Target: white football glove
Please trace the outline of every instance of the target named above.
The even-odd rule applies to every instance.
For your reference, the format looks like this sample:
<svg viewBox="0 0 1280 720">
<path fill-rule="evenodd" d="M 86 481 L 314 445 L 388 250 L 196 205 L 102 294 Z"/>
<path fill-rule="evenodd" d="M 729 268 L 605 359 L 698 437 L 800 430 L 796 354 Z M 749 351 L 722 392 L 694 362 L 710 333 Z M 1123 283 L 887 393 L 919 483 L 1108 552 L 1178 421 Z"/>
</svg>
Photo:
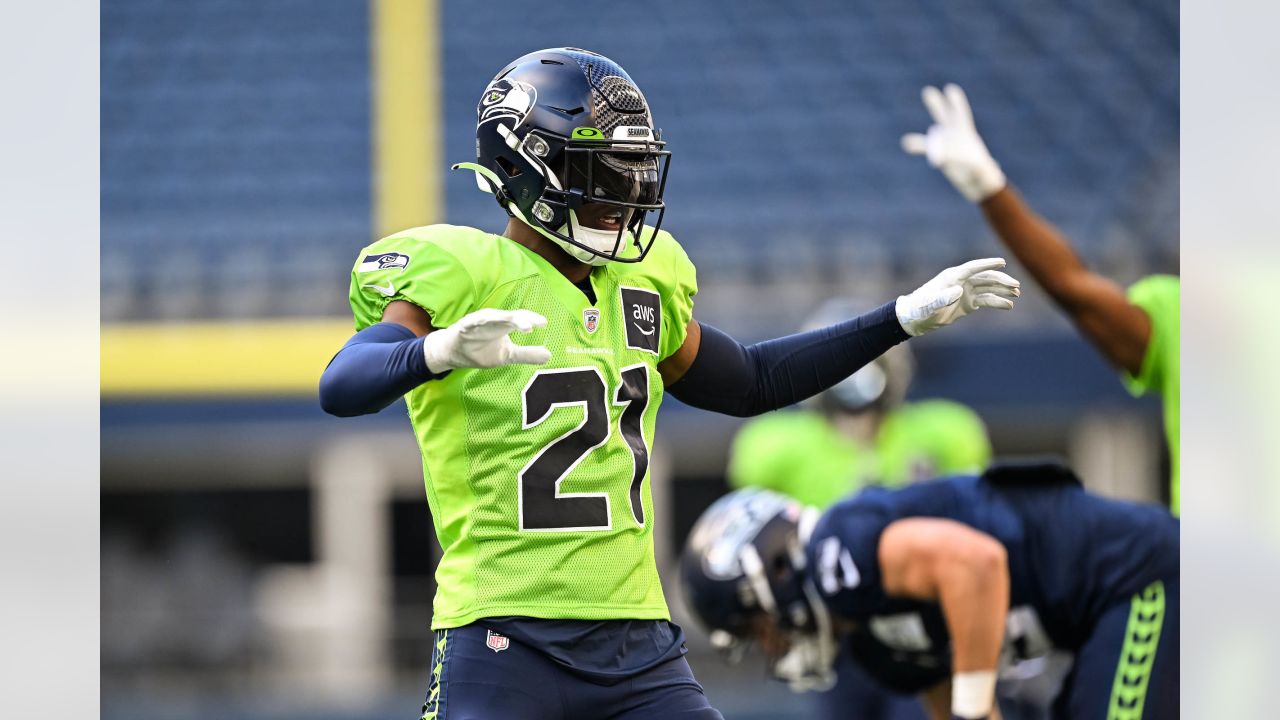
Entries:
<svg viewBox="0 0 1280 720">
<path fill-rule="evenodd" d="M 427 368 L 434 373 L 460 368 L 490 368 L 517 363 L 540 365 L 549 361 L 552 355 L 546 347 L 516 345 L 508 335 L 516 331 L 526 333 L 547 324 L 546 318 L 530 310 L 518 309 L 513 311 L 485 308 L 466 315 L 449 327 L 433 331 L 426 336 L 423 347 Z"/>
<path fill-rule="evenodd" d="M 1013 299 L 1020 295 L 1020 282 L 997 269 L 1006 265 L 1003 258 L 989 258 L 971 261 L 945 270 L 910 294 L 898 297 L 895 306 L 897 318 L 908 335 L 917 336 L 946 325 L 978 308 L 984 307 L 1006 310 L 1013 308 Z"/>
<path fill-rule="evenodd" d="M 902 136 L 901 143 L 903 150 L 912 155 L 924 155 L 931 166 L 939 168 L 960 193 L 975 204 L 997 193 L 1006 185 L 1006 178 L 1000 167 L 991 155 L 976 128 L 968 100 L 963 90 L 955 84 L 947 84 L 944 92 L 927 85 L 922 92 L 923 102 L 934 121 L 925 134 L 911 133 Z"/>
</svg>

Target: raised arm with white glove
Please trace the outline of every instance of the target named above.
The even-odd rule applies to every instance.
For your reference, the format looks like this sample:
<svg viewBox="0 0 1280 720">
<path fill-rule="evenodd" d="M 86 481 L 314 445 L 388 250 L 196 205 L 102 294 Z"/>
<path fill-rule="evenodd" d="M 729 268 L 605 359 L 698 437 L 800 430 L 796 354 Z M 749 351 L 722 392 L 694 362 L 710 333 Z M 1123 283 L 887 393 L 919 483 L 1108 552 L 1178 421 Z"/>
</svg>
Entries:
<svg viewBox="0 0 1280 720">
<path fill-rule="evenodd" d="M 999 192 L 1006 184 L 1006 178 L 1000 167 L 991 155 L 976 128 L 968 100 L 964 92 L 958 85 L 948 83 L 943 91 L 928 85 L 922 90 L 922 99 L 934 122 L 925 133 L 908 133 L 901 138 L 902 148 L 909 154 L 925 156 L 930 165 L 940 170 L 962 195 L 972 202 L 978 203 Z"/>
<path fill-rule="evenodd" d="M 990 228 L 1047 294 L 1067 313 L 1088 339 L 1116 366 L 1135 376 L 1141 371 L 1151 333 L 1151 320 L 1144 310 L 1130 302 L 1123 287 L 1089 269 L 1057 228 L 1036 213 L 1006 179 L 976 130 L 968 100 L 960 87 L 949 83 L 942 92 L 933 87 L 924 87 L 921 98 L 934 121 L 925 134 L 913 133 L 902 136 L 902 148 L 910 154 L 924 155 L 932 166 L 938 168 L 967 199 L 978 204 Z"/>
<path fill-rule="evenodd" d="M 971 261 L 946 269 L 912 293 L 898 297 L 895 306 L 897 317 L 904 330 L 914 337 L 946 325 L 981 307 L 1007 310 L 1013 308 L 1013 299 L 1020 295 L 1020 282 L 997 269 L 1006 265 L 1004 258 L 989 258 Z"/>
<path fill-rule="evenodd" d="M 423 351 L 428 369 L 436 374 L 459 368 L 489 368 L 518 363 L 539 365 L 549 361 L 552 355 L 546 347 L 518 345 L 508 336 L 514 332 L 528 333 L 547 324 L 546 318 L 535 312 L 523 309 L 509 310 L 485 308 L 466 315 L 449 327 L 432 331 L 423 340 Z"/>
</svg>

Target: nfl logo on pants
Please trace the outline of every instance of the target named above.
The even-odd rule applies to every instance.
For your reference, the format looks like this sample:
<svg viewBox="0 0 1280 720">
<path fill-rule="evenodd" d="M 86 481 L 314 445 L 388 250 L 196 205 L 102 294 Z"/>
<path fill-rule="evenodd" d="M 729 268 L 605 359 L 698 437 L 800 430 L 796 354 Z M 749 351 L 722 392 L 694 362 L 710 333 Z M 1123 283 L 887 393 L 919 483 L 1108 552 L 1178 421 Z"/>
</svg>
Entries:
<svg viewBox="0 0 1280 720">
<path fill-rule="evenodd" d="M 505 636 L 489 630 L 486 637 L 486 645 L 496 653 L 508 649 L 509 645 L 509 639 Z"/>
</svg>

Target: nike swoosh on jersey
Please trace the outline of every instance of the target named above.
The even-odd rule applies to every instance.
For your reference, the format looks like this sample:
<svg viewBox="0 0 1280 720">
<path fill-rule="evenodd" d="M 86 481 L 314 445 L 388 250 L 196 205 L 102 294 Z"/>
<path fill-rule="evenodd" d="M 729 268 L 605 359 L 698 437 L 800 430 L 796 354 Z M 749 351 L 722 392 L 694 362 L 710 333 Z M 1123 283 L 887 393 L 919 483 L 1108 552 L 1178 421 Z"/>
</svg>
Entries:
<svg viewBox="0 0 1280 720">
<path fill-rule="evenodd" d="M 654 334 L 656 328 L 652 327 L 647 331 L 636 323 L 633 322 L 633 326 L 642 334 L 646 336 L 650 336 Z"/>
<path fill-rule="evenodd" d="M 393 297 L 396 292 L 394 285 L 389 283 L 387 286 L 382 286 L 374 284 L 366 284 L 361 287 L 364 287 L 374 289 L 387 297 Z"/>
</svg>

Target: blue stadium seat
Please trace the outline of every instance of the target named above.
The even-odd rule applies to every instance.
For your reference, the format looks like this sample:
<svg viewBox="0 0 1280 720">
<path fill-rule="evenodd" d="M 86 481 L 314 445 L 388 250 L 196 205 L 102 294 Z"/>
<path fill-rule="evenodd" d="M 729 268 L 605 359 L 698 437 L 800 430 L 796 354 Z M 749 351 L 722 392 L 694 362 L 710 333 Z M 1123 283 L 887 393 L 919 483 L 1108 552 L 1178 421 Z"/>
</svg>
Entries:
<svg viewBox="0 0 1280 720">
<path fill-rule="evenodd" d="M 779 277 L 834 276 L 831 258 L 895 273 L 888 284 L 913 281 L 948 260 L 997 251 L 978 215 L 925 163 L 900 153 L 898 137 L 929 123 L 918 97 L 923 83 L 966 84 L 993 152 L 1036 206 L 1071 232 L 1087 256 L 1106 259 L 1105 243 L 1138 242 L 1139 272 L 1177 270 L 1178 7 L 1172 0 L 991 3 L 980 0 L 942 0 L 701 3 L 671 0 L 585 14 L 566 4 L 529 5 L 493 0 L 479 13 L 471 2 L 442 2 L 444 160 L 469 159 L 476 94 L 503 63 L 520 52 L 561 44 L 586 45 L 623 63 L 645 90 L 674 151 L 667 225 L 717 280 L 740 281 L 771 267 Z M 102 7 L 102 183 L 104 319 L 345 312 L 345 279 L 355 249 L 370 239 L 368 9 L 364 3 L 120 0 Z M 468 175 L 447 176 L 445 221 L 499 230 L 504 218 Z M 824 252 L 834 242 L 854 242 L 832 255 Z"/>
</svg>

